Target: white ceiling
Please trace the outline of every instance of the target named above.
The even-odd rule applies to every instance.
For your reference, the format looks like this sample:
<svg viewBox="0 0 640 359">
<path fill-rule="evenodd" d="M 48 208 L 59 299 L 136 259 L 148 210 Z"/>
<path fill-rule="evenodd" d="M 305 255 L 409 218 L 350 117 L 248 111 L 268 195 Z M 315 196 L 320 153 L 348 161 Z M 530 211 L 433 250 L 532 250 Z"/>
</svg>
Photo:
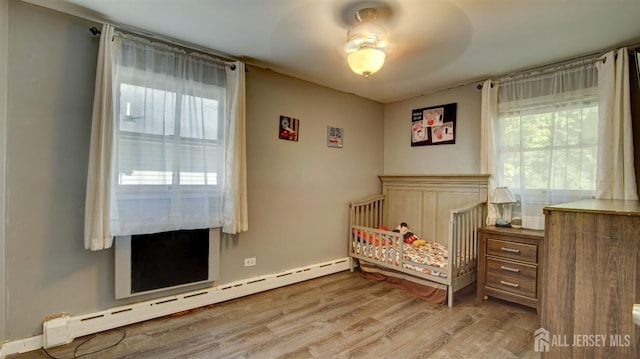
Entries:
<svg viewBox="0 0 640 359">
<path fill-rule="evenodd" d="M 144 30 L 219 51 L 261 67 L 383 103 L 387 103 L 514 72 L 640 42 L 640 0 L 179 0 L 26 0 L 33 3 L 78 15 Z M 346 40 L 346 33 L 356 9 L 370 6 L 385 8 L 387 16 L 384 20 L 393 47 L 382 70 L 367 79 L 349 71 L 342 48 Z"/>
</svg>

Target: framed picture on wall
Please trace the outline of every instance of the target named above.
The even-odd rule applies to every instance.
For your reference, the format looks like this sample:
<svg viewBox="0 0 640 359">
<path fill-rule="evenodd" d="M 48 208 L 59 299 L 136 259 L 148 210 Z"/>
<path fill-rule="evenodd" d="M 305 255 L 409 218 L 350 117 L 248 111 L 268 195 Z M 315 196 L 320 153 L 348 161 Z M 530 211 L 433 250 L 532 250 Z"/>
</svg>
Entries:
<svg viewBox="0 0 640 359">
<path fill-rule="evenodd" d="M 333 127 L 331 126 L 327 126 L 327 146 L 329 147 L 342 148 L 343 146 L 343 139 L 344 133 L 342 128 Z"/>
<path fill-rule="evenodd" d="M 280 139 L 291 141 L 298 141 L 299 135 L 299 119 L 289 117 L 285 116 L 280 116 L 279 123 L 279 132 L 278 134 Z"/>
<path fill-rule="evenodd" d="M 421 108 L 412 110 L 411 129 L 411 146 L 439 145 L 442 144 L 455 144 L 456 118 L 456 113 L 457 103 Z"/>
</svg>

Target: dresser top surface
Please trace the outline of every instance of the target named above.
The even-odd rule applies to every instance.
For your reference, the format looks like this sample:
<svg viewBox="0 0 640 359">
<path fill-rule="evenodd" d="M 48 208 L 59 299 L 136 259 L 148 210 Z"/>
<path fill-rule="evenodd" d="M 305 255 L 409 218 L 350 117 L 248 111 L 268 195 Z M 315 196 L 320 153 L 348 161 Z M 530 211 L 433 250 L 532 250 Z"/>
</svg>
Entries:
<svg viewBox="0 0 640 359">
<path fill-rule="evenodd" d="M 538 230 L 519 228 L 504 227 L 490 226 L 486 226 L 479 229 L 479 231 L 487 233 L 501 234 L 531 237 L 535 237 L 544 238 L 544 230 Z"/>
<path fill-rule="evenodd" d="M 589 199 L 578 201 L 555 205 L 544 207 L 544 214 L 554 211 L 579 212 L 585 212 L 620 215 L 640 216 L 640 201 L 636 200 L 606 200 Z"/>
</svg>

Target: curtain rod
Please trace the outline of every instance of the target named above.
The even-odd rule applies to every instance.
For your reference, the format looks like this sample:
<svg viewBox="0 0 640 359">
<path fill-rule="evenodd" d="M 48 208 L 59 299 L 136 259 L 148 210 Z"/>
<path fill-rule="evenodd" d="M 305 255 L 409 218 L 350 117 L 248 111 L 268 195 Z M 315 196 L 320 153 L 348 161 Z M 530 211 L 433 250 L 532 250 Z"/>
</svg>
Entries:
<svg viewBox="0 0 640 359">
<path fill-rule="evenodd" d="M 497 77 L 498 79 L 502 78 L 506 78 L 529 74 L 533 72 L 539 71 L 543 72 L 552 68 L 567 65 L 567 68 L 571 68 L 584 65 L 586 61 L 593 61 L 590 63 L 595 63 L 599 61 L 606 62 L 606 58 L 599 58 L 610 51 L 618 50 L 625 47 L 630 51 L 636 51 L 636 49 L 640 48 L 640 43 L 633 43 L 631 44 L 625 45 L 599 52 L 570 59 L 560 61 L 527 69 L 517 72 L 504 74 Z M 482 83 L 475 86 L 480 91 L 483 87 Z M 571 66 L 573 63 L 581 61 L 583 62 L 574 64 L 576 66 Z M 492 82 L 492 88 L 493 86 L 493 82 L 498 83 L 501 81 L 497 80 Z M 617 58 L 617 53 L 613 55 Z"/>
<path fill-rule="evenodd" d="M 197 52 L 214 57 L 222 62 L 229 61 L 242 61 L 228 55 L 220 53 L 204 47 L 174 39 L 150 33 L 131 29 L 131 28 L 115 25 L 111 25 L 115 28 L 121 31 L 153 40 L 159 41 L 185 49 Z M 94 26 L 88 30 L 95 36 L 101 34 L 101 30 Z M 231 69 L 235 71 L 235 65 L 231 65 Z"/>
<path fill-rule="evenodd" d="M 508 83 L 516 77 L 528 75 L 538 71 L 542 73 L 560 67 L 564 69 L 569 69 L 579 67 L 588 64 L 592 64 L 600 61 L 605 62 L 605 59 L 595 58 L 599 54 L 591 54 L 583 57 L 567 60 L 557 62 L 523 70 L 518 72 L 504 74 L 498 77 L 498 80 L 492 80 L 491 88 L 493 84 Z M 483 89 L 483 84 L 479 84 L 475 87 L 479 90 Z"/>
</svg>

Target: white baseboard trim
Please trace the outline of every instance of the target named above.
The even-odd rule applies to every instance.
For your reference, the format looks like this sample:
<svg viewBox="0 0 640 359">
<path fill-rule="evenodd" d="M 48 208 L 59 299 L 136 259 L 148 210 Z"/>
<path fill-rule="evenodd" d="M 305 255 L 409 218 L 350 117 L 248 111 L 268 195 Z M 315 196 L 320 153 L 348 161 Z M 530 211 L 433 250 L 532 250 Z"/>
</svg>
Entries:
<svg viewBox="0 0 640 359">
<path fill-rule="evenodd" d="M 237 298 L 331 274 L 336 273 L 350 269 L 350 257 L 335 260 L 289 270 L 283 272 L 260 276 L 172 296 L 127 305 L 89 314 L 77 316 L 64 315 L 55 317 L 43 322 L 43 334 L 29 338 L 5 343 L 0 348 L 0 359 L 4 359 L 8 355 L 46 348 L 68 343 L 79 337 L 100 332 L 143 321 Z"/>
<path fill-rule="evenodd" d="M 43 344 L 43 335 L 37 335 L 37 336 L 15 341 L 7 342 L 0 346 L 0 359 L 4 359 L 8 355 L 28 352 L 34 350 L 41 348 Z"/>
</svg>

